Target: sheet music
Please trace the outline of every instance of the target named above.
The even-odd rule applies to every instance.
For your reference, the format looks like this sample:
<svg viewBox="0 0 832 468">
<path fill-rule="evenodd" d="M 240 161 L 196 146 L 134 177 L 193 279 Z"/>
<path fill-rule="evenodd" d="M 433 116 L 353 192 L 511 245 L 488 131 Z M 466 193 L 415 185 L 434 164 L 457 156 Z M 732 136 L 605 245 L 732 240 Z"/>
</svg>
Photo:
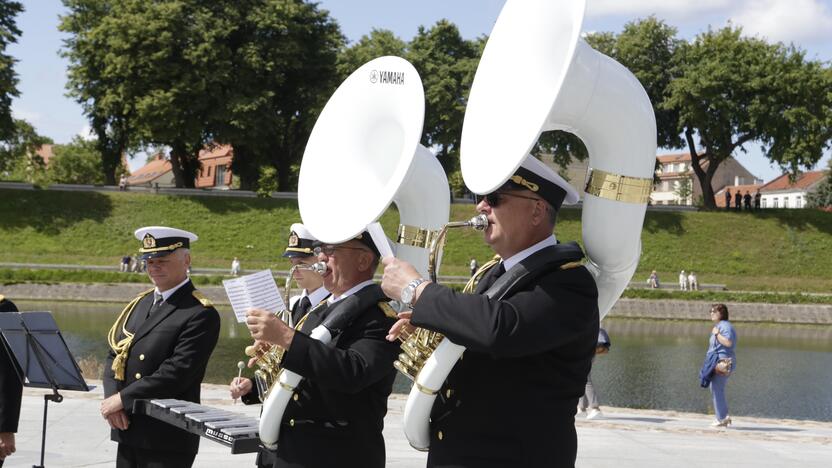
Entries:
<svg viewBox="0 0 832 468">
<path fill-rule="evenodd" d="M 382 259 L 394 256 L 380 223 L 376 222 L 367 225 L 367 230 L 369 233 L 379 252 Z"/>
<path fill-rule="evenodd" d="M 245 322 L 246 312 L 253 308 L 263 309 L 273 313 L 279 312 L 286 309 L 284 302 L 270 270 L 264 270 L 259 272 L 223 281 L 223 285 L 237 320 L 241 323 Z"/>
</svg>

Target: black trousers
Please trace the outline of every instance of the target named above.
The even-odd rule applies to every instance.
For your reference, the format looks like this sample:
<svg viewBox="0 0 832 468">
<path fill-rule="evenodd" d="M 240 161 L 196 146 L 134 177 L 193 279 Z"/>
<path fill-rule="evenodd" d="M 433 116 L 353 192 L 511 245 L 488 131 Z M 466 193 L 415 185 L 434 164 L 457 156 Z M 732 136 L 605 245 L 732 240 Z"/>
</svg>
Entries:
<svg viewBox="0 0 832 468">
<path fill-rule="evenodd" d="M 147 449 L 133 447 L 119 443 L 116 462 L 116 468 L 190 468 L 194 461 L 196 454 L 170 451 Z"/>
</svg>

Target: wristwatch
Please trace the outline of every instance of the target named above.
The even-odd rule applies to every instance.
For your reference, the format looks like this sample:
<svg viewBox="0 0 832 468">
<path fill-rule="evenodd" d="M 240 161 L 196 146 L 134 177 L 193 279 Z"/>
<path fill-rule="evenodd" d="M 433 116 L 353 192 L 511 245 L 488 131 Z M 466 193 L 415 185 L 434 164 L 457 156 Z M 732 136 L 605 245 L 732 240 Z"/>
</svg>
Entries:
<svg viewBox="0 0 832 468">
<path fill-rule="evenodd" d="M 401 296 L 401 301 L 404 306 L 409 309 L 412 309 L 413 304 L 412 303 L 414 299 L 416 291 L 419 285 L 427 281 L 426 279 L 422 278 L 417 278 L 409 283 L 402 289 Z"/>
</svg>

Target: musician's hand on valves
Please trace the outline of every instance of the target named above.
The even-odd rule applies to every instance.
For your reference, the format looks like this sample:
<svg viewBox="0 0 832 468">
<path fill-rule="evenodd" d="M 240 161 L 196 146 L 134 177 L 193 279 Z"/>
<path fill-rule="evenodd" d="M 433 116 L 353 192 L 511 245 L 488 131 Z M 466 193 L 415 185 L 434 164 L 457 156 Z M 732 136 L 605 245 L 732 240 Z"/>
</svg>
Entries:
<svg viewBox="0 0 832 468">
<path fill-rule="evenodd" d="M 412 311 L 398 312 L 398 320 L 390 329 L 386 338 L 387 340 L 392 342 L 396 340 L 401 336 L 405 338 L 416 328 L 409 323 L 412 315 Z"/>
<path fill-rule="evenodd" d="M 230 387 L 230 394 L 232 399 L 237 399 L 251 392 L 253 385 L 251 380 L 247 378 L 241 377 L 237 377 L 232 380 Z"/>
<path fill-rule="evenodd" d="M 421 277 L 420 273 L 408 262 L 392 257 L 388 257 L 381 260 L 385 266 L 381 285 L 385 294 L 392 299 L 397 300 L 401 300 L 401 295 L 402 289 L 408 285 L 412 281 Z"/>
<path fill-rule="evenodd" d="M 262 309 L 250 309 L 246 315 L 246 323 L 252 337 L 256 340 L 277 345 L 284 349 L 288 350 L 294 335 L 294 330 L 281 320 L 277 315 Z"/>
</svg>

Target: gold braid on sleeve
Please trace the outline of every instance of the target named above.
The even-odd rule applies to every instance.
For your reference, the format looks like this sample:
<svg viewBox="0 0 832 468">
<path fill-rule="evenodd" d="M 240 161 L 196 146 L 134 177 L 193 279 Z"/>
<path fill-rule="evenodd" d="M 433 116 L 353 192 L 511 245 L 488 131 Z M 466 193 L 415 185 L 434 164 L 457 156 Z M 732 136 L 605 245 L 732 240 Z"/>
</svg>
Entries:
<svg viewBox="0 0 832 468">
<path fill-rule="evenodd" d="M 126 329 L 126 324 L 139 301 L 154 290 L 150 288 L 128 303 L 108 332 L 108 343 L 110 347 L 116 355 L 113 361 L 111 369 L 112 369 L 116 380 L 123 381 L 127 358 L 134 334 Z M 124 338 L 117 341 L 120 331 Z"/>
</svg>

